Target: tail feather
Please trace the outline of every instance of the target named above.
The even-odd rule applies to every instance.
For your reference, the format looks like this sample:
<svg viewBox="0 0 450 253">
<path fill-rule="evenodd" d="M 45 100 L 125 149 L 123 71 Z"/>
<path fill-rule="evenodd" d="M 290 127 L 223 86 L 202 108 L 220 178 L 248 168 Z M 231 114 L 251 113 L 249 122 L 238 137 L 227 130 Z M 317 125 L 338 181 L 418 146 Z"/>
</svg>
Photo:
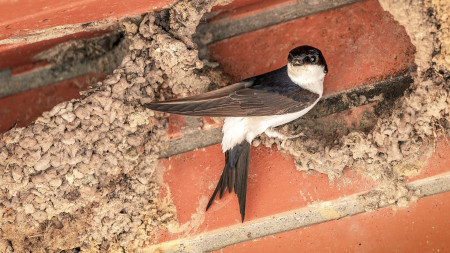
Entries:
<svg viewBox="0 0 450 253">
<path fill-rule="evenodd" d="M 219 196 L 220 200 L 228 187 L 228 189 L 230 194 L 233 188 L 238 197 L 241 217 L 244 222 L 245 211 L 246 197 L 249 161 L 250 149 L 250 144 L 245 139 L 243 142 L 236 146 L 232 149 L 225 152 L 225 164 L 224 169 L 215 190 L 212 195 L 207 205 L 206 210 L 210 207 L 216 197 L 216 194 L 220 192 Z"/>
</svg>

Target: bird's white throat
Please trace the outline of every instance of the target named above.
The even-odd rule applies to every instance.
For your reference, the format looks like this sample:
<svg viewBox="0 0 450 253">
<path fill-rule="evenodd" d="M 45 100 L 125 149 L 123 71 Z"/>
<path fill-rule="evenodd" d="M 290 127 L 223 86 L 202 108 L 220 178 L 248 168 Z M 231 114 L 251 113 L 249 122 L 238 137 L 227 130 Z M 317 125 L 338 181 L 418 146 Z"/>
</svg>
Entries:
<svg viewBox="0 0 450 253">
<path fill-rule="evenodd" d="M 303 88 L 315 93 L 322 95 L 323 91 L 323 82 L 326 74 L 324 71 L 324 67 L 319 65 L 310 65 L 294 66 L 288 62 L 287 68 L 290 79 L 295 83 Z"/>
</svg>

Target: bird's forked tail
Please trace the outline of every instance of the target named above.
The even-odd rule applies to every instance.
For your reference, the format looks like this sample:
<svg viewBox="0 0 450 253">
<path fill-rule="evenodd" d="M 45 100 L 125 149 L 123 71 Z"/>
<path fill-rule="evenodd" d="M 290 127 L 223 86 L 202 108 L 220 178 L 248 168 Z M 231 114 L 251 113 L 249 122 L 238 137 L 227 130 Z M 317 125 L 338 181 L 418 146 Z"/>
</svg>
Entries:
<svg viewBox="0 0 450 253">
<path fill-rule="evenodd" d="M 206 210 L 210 207 L 216 197 L 217 193 L 220 192 L 219 197 L 221 199 L 227 188 L 228 188 L 230 194 L 233 188 L 238 197 L 239 204 L 241 217 L 244 222 L 245 210 L 246 198 L 247 184 L 249 163 L 250 147 L 250 143 L 245 140 L 240 143 L 240 144 L 233 147 L 232 149 L 225 152 L 225 166 L 219 181 L 214 192 L 207 205 Z"/>
</svg>

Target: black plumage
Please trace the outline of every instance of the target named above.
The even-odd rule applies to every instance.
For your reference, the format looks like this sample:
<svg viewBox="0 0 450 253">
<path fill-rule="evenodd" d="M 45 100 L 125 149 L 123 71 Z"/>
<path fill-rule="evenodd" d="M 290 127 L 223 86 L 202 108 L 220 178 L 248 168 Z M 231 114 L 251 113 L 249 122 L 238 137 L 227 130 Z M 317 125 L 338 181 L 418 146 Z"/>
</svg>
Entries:
<svg viewBox="0 0 450 253">
<path fill-rule="evenodd" d="M 250 149 L 250 143 L 244 140 L 243 142 L 236 146 L 231 150 L 225 151 L 225 166 L 219 181 L 207 205 L 206 210 L 208 210 L 211 205 L 216 197 L 216 196 L 220 191 L 219 198 L 221 199 L 227 188 L 228 188 L 230 194 L 234 188 L 234 190 L 238 197 L 239 203 L 240 211 L 242 222 L 244 221 L 247 186 L 248 172 Z"/>
</svg>

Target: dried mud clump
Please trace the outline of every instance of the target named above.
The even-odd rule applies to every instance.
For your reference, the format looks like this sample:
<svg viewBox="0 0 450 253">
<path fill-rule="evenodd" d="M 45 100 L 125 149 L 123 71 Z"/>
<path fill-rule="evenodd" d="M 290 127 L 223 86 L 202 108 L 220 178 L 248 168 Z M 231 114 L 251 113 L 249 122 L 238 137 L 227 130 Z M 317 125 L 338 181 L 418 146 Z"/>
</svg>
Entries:
<svg viewBox="0 0 450 253">
<path fill-rule="evenodd" d="M 447 79 L 450 78 L 450 68 L 449 70 L 450 62 L 450 6 L 447 0 L 429 0 L 426 5 L 427 7 L 427 15 L 433 20 L 436 25 L 436 29 L 437 39 L 435 49 L 435 55 L 433 59 L 434 68 L 442 75 Z"/>
<path fill-rule="evenodd" d="M 159 201 L 159 188 L 152 177 L 160 148 L 164 143 L 166 121 L 162 116 L 144 108 L 139 104 L 158 99 L 164 99 L 169 96 L 206 91 L 213 81 L 207 76 L 218 76 L 217 72 L 204 69 L 191 38 L 203 14 L 215 5 L 216 1 L 181 1 L 170 9 L 146 15 L 140 25 L 129 21 L 122 22 L 129 45 L 129 51 L 118 68 L 107 79 L 86 91 L 83 99 L 62 103 L 45 113 L 27 128 L 16 128 L 0 135 L 0 245 L 9 252 L 41 251 L 58 252 L 69 249 L 97 251 L 112 250 L 132 250 L 142 246 L 155 229 L 174 222 L 173 207 L 167 202 Z"/>
<path fill-rule="evenodd" d="M 379 118 L 374 127 L 369 133 L 354 131 L 337 140 L 325 139 L 304 125 L 292 124 L 284 127 L 285 131 L 303 132 L 306 137 L 282 142 L 262 136 L 260 141 L 268 147 L 275 143 L 295 157 L 298 170 L 314 170 L 328 174 L 331 181 L 342 174 L 343 169 L 349 167 L 357 169 L 365 176 L 375 179 L 378 183 L 378 188 L 360 197 L 361 204 L 365 206 L 367 210 L 372 210 L 389 204 L 406 205 L 408 201 L 414 200 L 421 196 L 421 192 L 408 189 L 405 182 L 404 177 L 418 170 L 422 160 L 431 154 L 439 138 L 447 139 L 450 134 L 450 90 L 448 74 L 449 66 L 447 61 L 448 55 L 442 54 L 450 49 L 446 42 L 449 35 L 449 20 L 443 11 L 445 4 L 441 1 L 421 2 L 423 1 L 380 1 L 383 8 L 391 13 L 398 22 L 404 26 L 416 49 L 415 60 L 417 67 L 417 72 L 413 73 L 414 83 L 409 92 L 397 100 L 391 111 L 387 112 Z"/>
</svg>

